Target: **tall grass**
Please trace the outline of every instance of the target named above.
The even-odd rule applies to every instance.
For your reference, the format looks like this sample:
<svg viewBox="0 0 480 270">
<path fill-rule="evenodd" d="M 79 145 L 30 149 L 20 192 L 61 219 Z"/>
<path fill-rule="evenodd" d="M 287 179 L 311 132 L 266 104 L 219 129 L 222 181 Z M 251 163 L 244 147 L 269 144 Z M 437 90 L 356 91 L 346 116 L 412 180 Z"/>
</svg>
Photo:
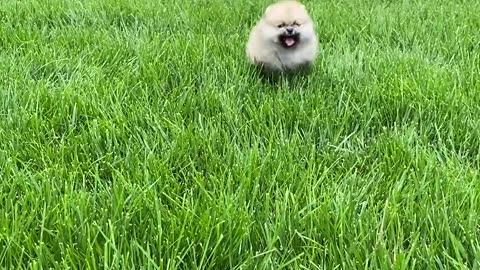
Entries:
<svg viewBox="0 0 480 270">
<path fill-rule="evenodd" d="M 479 269 L 480 160 L 480 2 L 472 0 L 378 1 L 304 1 L 314 18 L 321 44 L 321 54 L 310 77 L 284 78 L 274 83 L 263 82 L 245 59 L 244 47 L 250 29 L 268 3 L 264 1 L 223 1 L 73 0 L 20 1 L 6 0 L 0 2 L 0 267 L 7 269 L 440 269 Z"/>
</svg>

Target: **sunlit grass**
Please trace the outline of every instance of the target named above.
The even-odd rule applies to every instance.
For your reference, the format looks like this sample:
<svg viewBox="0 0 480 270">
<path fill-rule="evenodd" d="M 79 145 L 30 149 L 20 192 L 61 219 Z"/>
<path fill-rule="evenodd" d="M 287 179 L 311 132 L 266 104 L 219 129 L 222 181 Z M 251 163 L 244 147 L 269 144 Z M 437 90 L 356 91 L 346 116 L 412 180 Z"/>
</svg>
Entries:
<svg viewBox="0 0 480 270">
<path fill-rule="evenodd" d="M 479 228 L 480 192 L 480 8 L 479 1 L 304 1 L 314 18 L 320 40 L 321 54 L 309 77 L 284 78 L 273 84 L 262 81 L 245 59 L 244 48 L 248 33 L 268 2 L 204 0 L 194 1 L 101 0 L 71 1 L 6 1 L 0 3 L 0 267 L 15 269 L 305 269 L 477 269 L 480 258 Z"/>
</svg>

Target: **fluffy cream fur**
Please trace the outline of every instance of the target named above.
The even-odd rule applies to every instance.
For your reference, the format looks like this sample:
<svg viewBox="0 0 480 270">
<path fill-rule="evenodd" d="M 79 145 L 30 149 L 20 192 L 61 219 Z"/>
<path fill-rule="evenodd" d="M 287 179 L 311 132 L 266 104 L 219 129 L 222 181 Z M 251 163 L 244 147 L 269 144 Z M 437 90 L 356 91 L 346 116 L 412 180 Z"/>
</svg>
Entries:
<svg viewBox="0 0 480 270">
<path fill-rule="evenodd" d="M 268 6 L 262 17 L 253 29 L 250 35 L 246 50 L 247 56 L 252 63 L 274 71 L 281 71 L 294 70 L 302 66 L 311 65 L 314 61 L 317 55 L 318 47 L 318 42 L 313 23 L 304 5 L 294 1 L 283 1 Z"/>
</svg>

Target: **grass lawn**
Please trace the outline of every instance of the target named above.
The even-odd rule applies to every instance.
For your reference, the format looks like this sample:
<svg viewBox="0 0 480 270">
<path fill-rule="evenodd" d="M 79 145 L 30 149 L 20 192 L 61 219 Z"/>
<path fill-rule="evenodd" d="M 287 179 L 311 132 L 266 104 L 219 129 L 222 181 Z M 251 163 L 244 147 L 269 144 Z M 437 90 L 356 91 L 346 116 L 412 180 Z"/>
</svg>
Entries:
<svg viewBox="0 0 480 270">
<path fill-rule="evenodd" d="M 480 269 L 480 0 L 413 0 L 395 1 L 329 0 L 304 2 L 314 18 L 320 41 L 321 54 L 310 76 L 285 78 L 273 83 L 262 81 L 246 60 L 245 49 L 248 33 L 269 2 L 246 0 L 119 0 L 1 0 L 0 5 L 0 269 L 434 269 Z"/>
</svg>

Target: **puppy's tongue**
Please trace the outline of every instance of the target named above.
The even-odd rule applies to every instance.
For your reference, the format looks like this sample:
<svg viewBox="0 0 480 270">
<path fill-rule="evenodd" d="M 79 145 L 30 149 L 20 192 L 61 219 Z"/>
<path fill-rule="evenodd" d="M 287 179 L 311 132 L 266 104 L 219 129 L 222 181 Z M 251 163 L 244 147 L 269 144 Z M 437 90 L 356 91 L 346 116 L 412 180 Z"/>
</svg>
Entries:
<svg viewBox="0 0 480 270">
<path fill-rule="evenodd" d="M 289 47 L 293 46 L 295 44 L 295 40 L 292 38 L 286 38 L 285 40 L 284 38 L 284 43 Z"/>
</svg>

